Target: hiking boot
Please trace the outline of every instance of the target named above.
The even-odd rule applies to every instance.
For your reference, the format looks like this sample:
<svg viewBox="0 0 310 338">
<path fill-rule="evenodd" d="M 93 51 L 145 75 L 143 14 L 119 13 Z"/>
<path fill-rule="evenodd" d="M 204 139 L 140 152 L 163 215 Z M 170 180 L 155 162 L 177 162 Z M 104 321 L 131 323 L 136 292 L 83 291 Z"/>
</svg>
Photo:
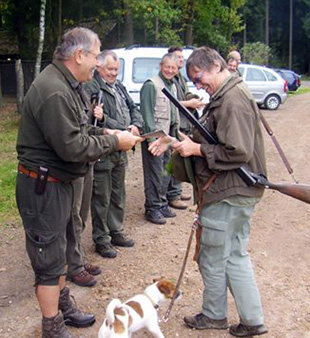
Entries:
<svg viewBox="0 0 310 338">
<path fill-rule="evenodd" d="M 126 247 L 130 247 L 134 246 L 135 242 L 133 239 L 127 238 L 127 236 L 126 235 L 122 233 L 120 233 L 111 235 L 112 236 L 111 243 L 116 246 Z"/>
<path fill-rule="evenodd" d="M 108 258 L 115 258 L 117 256 L 117 252 L 114 248 L 110 243 L 106 243 L 108 244 L 98 245 L 96 245 L 96 247 L 95 251 L 100 255 L 103 257 Z"/>
<path fill-rule="evenodd" d="M 170 209 L 168 205 L 166 205 L 160 208 L 160 210 L 161 214 L 166 218 L 171 218 L 176 217 L 176 213 Z"/>
<path fill-rule="evenodd" d="M 219 320 L 212 319 L 205 315 L 201 313 L 194 316 L 186 316 L 185 315 L 184 320 L 187 326 L 200 330 L 207 329 L 227 329 L 227 318 L 226 318 Z"/>
<path fill-rule="evenodd" d="M 234 325 L 230 326 L 229 332 L 234 336 L 239 337 L 249 337 L 257 335 L 261 335 L 267 333 L 268 331 L 266 327 L 262 324 L 263 325 L 254 326 L 250 326 L 239 323 L 239 324 Z"/>
<path fill-rule="evenodd" d="M 180 197 L 180 198 L 182 201 L 186 201 L 191 199 L 191 195 L 189 194 L 182 193 Z"/>
<path fill-rule="evenodd" d="M 172 200 L 168 202 L 169 206 L 173 208 L 183 210 L 187 208 L 187 204 L 182 201 L 180 200 L 182 199 L 178 199 L 176 200 Z"/>
<path fill-rule="evenodd" d="M 95 315 L 85 313 L 77 308 L 74 298 L 69 293 L 69 288 L 66 287 L 61 290 L 59 300 L 59 308 L 62 312 L 64 321 L 66 325 L 77 327 L 87 327 L 92 325 L 95 321 Z M 55 337 L 57 336 L 52 336 Z"/>
<path fill-rule="evenodd" d="M 86 269 L 84 270 L 83 270 L 79 273 L 73 276 L 67 275 L 67 280 L 72 282 L 79 286 L 86 287 L 91 287 L 95 285 L 97 281 L 96 280 Z"/>
<path fill-rule="evenodd" d="M 63 316 L 60 311 L 56 316 L 47 318 L 43 316 L 42 323 L 42 338 L 56 338 L 54 337 L 61 338 L 74 338 L 67 329 L 64 322 Z"/>
<path fill-rule="evenodd" d="M 145 219 L 155 224 L 164 224 L 166 223 L 166 219 L 165 218 L 161 212 L 162 211 L 155 209 L 157 210 L 149 210 L 145 212 Z"/>
<path fill-rule="evenodd" d="M 84 266 L 85 270 L 90 274 L 94 276 L 97 275 L 98 275 L 102 272 L 99 266 L 93 265 L 89 263 L 86 263 Z"/>
</svg>

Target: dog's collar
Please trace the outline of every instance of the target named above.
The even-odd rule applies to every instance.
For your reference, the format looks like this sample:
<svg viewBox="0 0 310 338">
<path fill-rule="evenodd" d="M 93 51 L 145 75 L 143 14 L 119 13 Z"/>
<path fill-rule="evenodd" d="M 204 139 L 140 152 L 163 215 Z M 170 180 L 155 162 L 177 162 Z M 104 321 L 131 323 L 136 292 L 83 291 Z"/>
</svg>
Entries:
<svg viewBox="0 0 310 338">
<path fill-rule="evenodd" d="M 145 292 L 144 293 L 144 294 L 150 301 L 156 310 L 157 309 L 159 308 L 159 305 L 153 301 L 151 297 Z"/>
</svg>

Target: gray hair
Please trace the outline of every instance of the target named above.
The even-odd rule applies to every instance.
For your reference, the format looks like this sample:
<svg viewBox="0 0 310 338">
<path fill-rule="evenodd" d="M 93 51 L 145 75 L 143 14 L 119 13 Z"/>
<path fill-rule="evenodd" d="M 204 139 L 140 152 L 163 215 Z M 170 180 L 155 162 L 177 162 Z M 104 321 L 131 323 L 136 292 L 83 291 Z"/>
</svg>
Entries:
<svg viewBox="0 0 310 338">
<path fill-rule="evenodd" d="M 106 60 L 108 56 L 110 56 L 112 57 L 114 61 L 118 61 L 119 59 L 117 55 L 114 51 L 110 50 L 104 50 L 98 55 L 97 59 L 100 67 L 104 67 L 105 66 L 107 62 Z"/>
<path fill-rule="evenodd" d="M 178 62 L 178 59 L 176 55 L 172 53 L 166 53 L 162 58 L 160 62 L 161 66 L 165 61 L 167 59 L 174 61 L 177 65 Z"/>
<path fill-rule="evenodd" d="M 227 68 L 227 65 L 225 61 L 219 53 L 215 50 L 211 48 L 207 47 L 199 47 L 201 48 L 196 48 L 192 53 L 187 60 L 186 66 L 187 74 L 188 74 L 190 69 L 195 68 L 199 68 L 197 69 L 211 71 L 215 64 L 215 62 L 219 62 L 221 67 L 221 71 Z"/>
<path fill-rule="evenodd" d="M 55 48 L 54 57 L 57 60 L 67 60 L 73 55 L 76 50 L 83 50 L 86 52 L 90 52 L 96 42 L 100 45 L 100 41 L 98 35 L 90 29 L 82 27 L 77 27 L 67 31 L 63 36 L 61 44 Z"/>
</svg>

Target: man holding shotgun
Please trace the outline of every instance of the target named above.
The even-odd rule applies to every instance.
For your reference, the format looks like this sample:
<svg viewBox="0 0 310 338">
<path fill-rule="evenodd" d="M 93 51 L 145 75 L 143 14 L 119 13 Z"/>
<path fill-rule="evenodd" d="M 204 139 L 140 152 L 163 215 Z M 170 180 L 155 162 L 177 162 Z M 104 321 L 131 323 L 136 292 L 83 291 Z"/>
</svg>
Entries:
<svg viewBox="0 0 310 338">
<path fill-rule="evenodd" d="M 170 137 L 162 138 L 152 144 L 149 149 L 153 155 L 158 155 L 170 145 L 184 157 L 193 156 L 195 165 L 195 178 L 198 188 L 198 209 L 200 226 L 197 230 L 198 238 L 196 257 L 204 283 L 202 312 L 194 316 L 187 316 L 183 319 L 189 327 L 197 329 L 227 329 L 227 293 L 228 287 L 234 298 L 241 323 L 230 326 L 230 333 L 237 337 L 248 337 L 266 333 L 260 297 L 247 248 L 251 225 L 251 216 L 256 204 L 263 195 L 264 187 L 260 185 L 248 185 L 235 169 L 245 166 L 252 172 L 266 175 L 265 155 L 258 108 L 253 97 L 241 78 L 229 72 L 223 58 L 213 49 L 203 47 L 195 49 L 187 61 L 187 73 L 197 88 L 204 88 L 212 98 L 206 107 L 200 121 L 218 141 L 216 145 L 208 143 L 198 130 L 194 129 L 192 139 L 181 133 L 183 140 L 179 141 Z"/>
</svg>

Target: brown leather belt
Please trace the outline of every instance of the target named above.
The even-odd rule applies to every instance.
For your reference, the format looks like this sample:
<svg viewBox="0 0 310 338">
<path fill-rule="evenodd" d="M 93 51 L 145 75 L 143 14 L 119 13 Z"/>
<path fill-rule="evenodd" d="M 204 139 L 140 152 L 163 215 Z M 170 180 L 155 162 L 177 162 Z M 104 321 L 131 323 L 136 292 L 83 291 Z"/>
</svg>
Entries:
<svg viewBox="0 0 310 338">
<path fill-rule="evenodd" d="M 20 163 L 18 166 L 18 170 L 21 174 L 25 174 L 32 178 L 36 179 L 38 177 L 38 173 L 37 173 L 33 171 L 29 170 L 22 165 Z M 48 176 L 47 181 L 50 182 L 55 182 L 53 183 L 61 182 L 60 180 L 53 177 L 52 176 Z"/>
</svg>

